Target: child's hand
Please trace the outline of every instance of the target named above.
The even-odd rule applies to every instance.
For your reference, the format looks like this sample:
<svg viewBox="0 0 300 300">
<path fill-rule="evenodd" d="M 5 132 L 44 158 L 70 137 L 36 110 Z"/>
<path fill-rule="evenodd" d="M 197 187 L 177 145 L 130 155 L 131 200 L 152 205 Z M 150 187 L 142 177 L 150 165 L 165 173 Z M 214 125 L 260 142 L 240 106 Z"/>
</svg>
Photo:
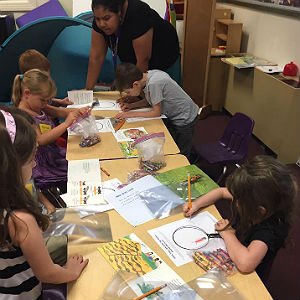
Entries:
<svg viewBox="0 0 300 300">
<path fill-rule="evenodd" d="M 127 112 L 120 112 L 122 113 L 118 113 L 117 116 L 116 114 L 114 118 L 119 119 L 125 119 L 129 117 L 129 113 Z"/>
<path fill-rule="evenodd" d="M 230 223 L 228 219 L 220 219 L 215 225 L 215 229 L 220 235 L 223 239 L 223 236 L 229 233 L 230 234 L 235 234 L 235 230 L 230 226 Z"/>
<path fill-rule="evenodd" d="M 77 112 L 78 112 L 78 116 L 86 114 L 87 112 L 91 110 L 91 107 L 87 106 L 81 108 L 79 108 Z"/>
<path fill-rule="evenodd" d="M 128 103 L 120 102 L 119 104 L 122 111 L 127 111 L 131 109 L 131 105 Z"/>
<path fill-rule="evenodd" d="M 88 263 L 90 261 L 87 259 L 83 259 L 83 256 L 79 255 L 74 255 L 69 257 L 67 262 L 65 266 L 64 267 L 69 270 L 75 275 L 74 280 L 75 280 L 79 277 L 81 273 Z"/>
<path fill-rule="evenodd" d="M 60 100 L 60 104 L 65 105 L 70 105 L 75 104 L 71 101 L 70 101 L 68 97 L 64 97 L 66 98 Z"/>
<path fill-rule="evenodd" d="M 79 110 L 74 111 L 70 112 L 64 122 L 68 127 L 72 125 L 76 120 L 79 116 L 80 115 Z"/>
<path fill-rule="evenodd" d="M 190 209 L 188 203 L 185 203 L 183 206 L 183 211 L 185 216 L 188 217 L 192 216 L 197 210 L 198 212 L 198 209 L 195 204 L 196 203 L 192 203 L 192 207 Z"/>
</svg>

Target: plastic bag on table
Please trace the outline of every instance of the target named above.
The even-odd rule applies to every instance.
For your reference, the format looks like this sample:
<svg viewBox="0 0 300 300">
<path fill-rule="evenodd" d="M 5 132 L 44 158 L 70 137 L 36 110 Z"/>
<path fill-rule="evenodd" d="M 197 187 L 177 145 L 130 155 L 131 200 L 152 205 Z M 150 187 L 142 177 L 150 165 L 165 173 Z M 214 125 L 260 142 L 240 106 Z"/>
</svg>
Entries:
<svg viewBox="0 0 300 300">
<path fill-rule="evenodd" d="M 112 236 L 110 223 L 108 214 L 104 213 L 98 213 L 94 215 L 88 216 L 83 219 L 80 219 L 80 216 L 77 211 L 71 208 L 66 208 L 62 209 L 57 209 L 51 216 L 51 220 L 50 224 L 48 228 L 43 234 L 44 238 L 57 235 L 74 235 L 86 238 L 90 238 L 95 239 L 101 242 L 108 242 L 112 241 Z"/>
<path fill-rule="evenodd" d="M 82 147 L 89 147 L 99 142 L 100 142 L 100 137 L 98 136 L 98 132 L 97 125 L 95 119 L 95 117 L 91 115 L 90 110 L 83 115 L 78 118 L 69 128 L 69 134 L 81 135 L 81 141 L 79 145 Z"/>
<path fill-rule="evenodd" d="M 159 132 L 161 133 L 156 133 L 145 135 L 135 140 L 134 145 L 138 151 L 138 155 L 140 159 L 140 168 L 147 171 L 156 171 L 160 169 L 165 166 L 166 166 L 163 149 L 165 141 L 165 137 L 163 132 Z"/>
<path fill-rule="evenodd" d="M 223 272 L 218 269 L 211 269 L 205 274 L 189 282 L 188 285 L 204 300 L 212 300 L 216 299 L 229 300 L 244 300 L 244 298 L 232 284 L 228 281 Z"/>
<path fill-rule="evenodd" d="M 181 211 L 182 209 L 181 207 L 185 202 L 177 195 L 167 187 L 163 185 L 158 186 L 142 192 L 139 195 L 153 214 L 155 218 L 164 218 L 169 216 L 174 213 L 175 213 L 174 209 L 179 206 Z"/>
</svg>

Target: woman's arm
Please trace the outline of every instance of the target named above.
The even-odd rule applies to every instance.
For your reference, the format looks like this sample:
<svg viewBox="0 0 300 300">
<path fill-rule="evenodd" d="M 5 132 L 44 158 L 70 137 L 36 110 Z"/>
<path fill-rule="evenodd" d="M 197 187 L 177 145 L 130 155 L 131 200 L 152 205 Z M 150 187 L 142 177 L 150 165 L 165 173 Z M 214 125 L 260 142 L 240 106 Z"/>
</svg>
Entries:
<svg viewBox="0 0 300 300">
<path fill-rule="evenodd" d="M 216 223 L 215 227 L 223 239 L 225 243 L 228 253 L 230 257 L 235 264 L 239 271 L 243 273 L 252 273 L 261 262 L 266 254 L 268 250 L 268 246 L 264 242 L 257 240 L 252 241 L 248 247 L 245 247 L 238 239 L 235 234 L 235 230 L 228 226 L 230 221 L 222 219 Z"/>
<path fill-rule="evenodd" d="M 93 89 L 96 83 L 100 73 L 102 66 L 104 62 L 107 51 L 107 45 L 103 36 L 95 31 L 96 30 L 92 30 L 92 38 L 89 59 L 88 70 L 86 84 L 86 89 L 91 90 Z"/>
<path fill-rule="evenodd" d="M 38 279 L 43 282 L 56 284 L 73 281 L 77 279 L 87 264 L 89 260 L 83 260 L 82 256 L 74 256 L 70 258 L 65 266 L 63 267 L 53 263 L 46 248 L 42 235 L 41 230 L 38 226 L 34 217 L 28 213 L 23 211 L 19 211 L 14 213 L 16 217 L 10 217 L 9 224 L 9 233 L 12 238 L 12 240 L 15 245 L 20 247 L 33 272 Z M 14 218 L 15 225 L 13 222 L 12 218 Z"/>
<path fill-rule="evenodd" d="M 146 72 L 148 70 L 149 66 L 149 61 L 151 58 L 152 52 L 153 32 L 153 28 L 151 28 L 151 29 L 141 36 L 133 40 L 132 44 L 135 52 L 137 62 L 136 65 L 142 72 Z"/>
<path fill-rule="evenodd" d="M 190 216 L 196 212 L 201 208 L 206 207 L 212 204 L 221 199 L 225 199 L 232 200 L 232 196 L 229 192 L 227 188 L 217 188 L 213 190 L 202 196 L 198 198 L 194 201 L 192 203 L 192 208 L 188 209 L 188 203 L 184 204 L 183 209 L 185 216 L 189 217 Z"/>
<path fill-rule="evenodd" d="M 118 113 L 115 117 L 115 118 L 120 119 L 122 119 L 134 117 L 146 117 L 144 118 L 159 117 L 161 114 L 161 104 L 159 103 L 155 105 L 154 105 L 151 110 L 144 112 L 134 111 L 130 111 Z"/>
</svg>

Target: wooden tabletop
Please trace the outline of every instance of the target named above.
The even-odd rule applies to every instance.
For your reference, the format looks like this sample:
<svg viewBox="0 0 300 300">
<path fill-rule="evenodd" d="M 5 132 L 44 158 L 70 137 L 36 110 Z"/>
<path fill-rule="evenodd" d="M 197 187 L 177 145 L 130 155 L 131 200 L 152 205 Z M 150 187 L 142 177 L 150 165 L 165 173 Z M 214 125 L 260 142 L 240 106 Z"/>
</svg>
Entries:
<svg viewBox="0 0 300 300">
<path fill-rule="evenodd" d="M 124 158 L 124 155 L 119 146 L 115 138 L 111 132 L 105 133 L 99 133 L 99 135 L 101 142 L 91 147 L 82 148 L 79 145 L 81 138 L 80 136 L 69 136 L 68 139 L 67 152 L 66 156 L 67 160 L 89 159 L 98 158 L 101 160 L 104 159 L 117 159 Z M 144 127 L 148 133 L 164 132 L 165 136 L 164 152 L 166 155 L 171 154 L 179 154 L 179 149 L 173 139 L 168 130 L 161 119 L 157 119 L 155 120 L 151 120 L 139 122 L 129 123 L 125 122 L 122 128 L 123 129 L 129 128 Z M 104 100 L 108 99 L 115 100 L 120 97 L 118 92 L 99 92 L 93 94 L 100 99 Z M 92 114 L 96 116 L 108 117 L 112 117 L 116 115 L 118 111 L 100 110 L 93 110 Z"/>
<path fill-rule="evenodd" d="M 69 254 L 79 253 L 90 260 L 88 265 L 78 280 L 68 286 L 68 300 L 80 300 L 84 299 L 95 300 L 103 299 L 103 292 L 110 283 L 116 273 L 96 248 L 101 245 L 92 241 L 88 241 L 81 242 L 76 239 L 74 240 L 70 237 L 68 248 Z M 165 261 L 186 283 L 204 274 L 204 271 L 193 262 L 187 264 L 177 268 L 175 265 L 146 231 L 174 221 L 182 219 L 184 217 L 182 213 L 177 214 L 161 220 L 156 219 L 136 227 L 132 226 L 123 219 L 116 211 L 113 210 L 108 212 L 113 238 L 116 239 L 124 236 L 130 233 L 134 233 Z M 263 300 L 268 299 L 272 299 L 268 292 L 255 272 L 247 275 L 243 275 L 238 273 L 227 278 L 239 291 L 246 299 L 258 299 Z M 128 173 L 138 169 L 138 159 L 121 159 L 119 160 L 113 160 L 101 161 L 101 166 L 111 174 L 109 177 L 102 172 L 103 180 L 115 178 L 119 178 L 122 182 L 126 182 Z M 167 166 L 160 171 L 162 172 L 190 164 L 185 157 L 181 155 L 170 155 L 166 157 Z M 214 205 L 205 209 L 214 215 L 218 219 L 220 216 Z"/>
</svg>

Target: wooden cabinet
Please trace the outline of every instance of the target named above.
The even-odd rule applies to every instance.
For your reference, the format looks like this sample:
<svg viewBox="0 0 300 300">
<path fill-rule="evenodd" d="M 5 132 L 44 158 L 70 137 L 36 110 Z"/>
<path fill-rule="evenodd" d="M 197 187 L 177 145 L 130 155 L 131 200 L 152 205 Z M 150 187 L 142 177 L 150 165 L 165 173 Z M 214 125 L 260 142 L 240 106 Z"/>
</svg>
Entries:
<svg viewBox="0 0 300 300">
<path fill-rule="evenodd" d="M 217 19 L 216 22 L 215 34 L 216 38 L 216 47 L 221 46 L 225 46 L 226 48 L 226 54 L 231 53 L 239 53 L 240 51 L 241 42 L 242 34 L 242 28 L 243 24 L 235 21 L 231 19 Z"/>
<path fill-rule="evenodd" d="M 184 89 L 200 107 L 206 104 L 206 99 L 207 83 L 211 48 L 212 46 L 213 30 L 214 26 L 215 0 L 202 0 L 200 5 L 198 0 L 186 0 L 185 4 L 184 29 L 184 37 L 182 58 L 183 66 L 182 80 Z"/>
<path fill-rule="evenodd" d="M 284 82 L 276 77 L 265 73 L 257 69 L 237 69 L 229 65 L 229 72 L 226 96 L 224 107 L 232 114 L 239 112 L 245 113 L 255 120 L 254 132 L 255 136 L 263 142 L 268 147 L 277 154 L 279 159 L 285 163 L 295 163 L 299 157 L 300 149 L 300 116 L 299 112 L 300 102 L 300 88 L 294 88 Z"/>
</svg>

